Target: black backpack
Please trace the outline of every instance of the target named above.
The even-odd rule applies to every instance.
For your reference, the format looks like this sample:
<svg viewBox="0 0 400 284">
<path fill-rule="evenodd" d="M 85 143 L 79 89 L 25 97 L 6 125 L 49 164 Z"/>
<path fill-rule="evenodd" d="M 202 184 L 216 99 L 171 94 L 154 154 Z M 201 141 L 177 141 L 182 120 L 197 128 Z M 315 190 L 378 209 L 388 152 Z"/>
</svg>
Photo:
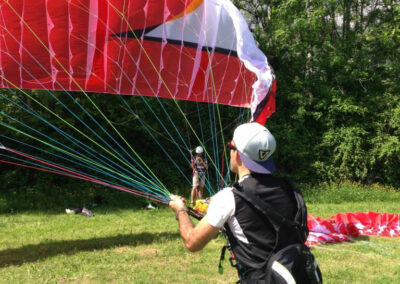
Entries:
<svg viewBox="0 0 400 284">
<path fill-rule="evenodd" d="M 243 192 L 238 184 L 235 184 L 233 191 L 239 196 L 250 203 L 255 209 L 263 214 L 270 222 L 273 226 L 276 232 L 276 240 L 273 252 L 267 261 L 266 272 L 266 283 L 275 283 L 279 284 L 288 283 L 306 283 L 317 284 L 322 283 L 322 275 L 314 256 L 305 244 L 309 232 L 307 226 L 307 211 L 303 197 L 299 189 L 288 179 L 283 180 L 292 190 L 295 196 L 298 209 L 294 220 L 289 220 L 278 213 L 268 204 L 263 201 L 252 192 L 247 190 Z M 293 236 L 297 236 L 297 241 L 293 242 Z M 286 236 L 292 236 L 290 239 Z"/>
</svg>

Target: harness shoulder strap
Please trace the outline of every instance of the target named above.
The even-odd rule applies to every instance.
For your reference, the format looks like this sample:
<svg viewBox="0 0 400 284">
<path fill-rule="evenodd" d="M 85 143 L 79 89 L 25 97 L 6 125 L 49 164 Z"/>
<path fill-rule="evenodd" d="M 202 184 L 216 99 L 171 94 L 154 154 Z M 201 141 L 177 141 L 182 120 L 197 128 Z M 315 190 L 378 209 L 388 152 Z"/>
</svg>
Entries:
<svg viewBox="0 0 400 284">
<path fill-rule="evenodd" d="M 308 236 L 309 232 L 307 224 L 307 208 L 302 194 L 298 187 L 289 179 L 287 178 L 283 178 L 284 182 L 289 186 L 293 193 L 295 197 L 297 205 L 298 210 L 296 214 L 295 219 L 298 223 L 300 226 L 301 234 L 302 232 L 301 236 L 304 242 L 306 241 Z"/>
<path fill-rule="evenodd" d="M 237 242 L 228 224 L 225 224 L 223 229 L 222 232 L 226 239 L 227 243 L 222 249 L 219 264 L 219 270 L 221 273 L 222 269 L 222 261 L 224 260 L 225 250 L 228 249 L 231 254 L 229 261 L 231 266 L 237 269 L 237 272 L 240 279 L 244 274 L 245 273 L 245 269 L 243 265 L 237 260 L 233 252 L 232 248 L 237 246 Z"/>
<path fill-rule="evenodd" d="M 270 205 L 259 198 L 253 192 L 249 191 L 245 191 L 241 189 L 240 185 L 236 184 L 235 183 L 233 191 L 234 192 L 252 205 L 260 212 L 269 220 L 277 231 L 282 223 L 288 224 L 290 226 L 298 226 L 299 224 L 282 216 L 281 214 L 277 213 L 275 209 Z"/>
</svg>

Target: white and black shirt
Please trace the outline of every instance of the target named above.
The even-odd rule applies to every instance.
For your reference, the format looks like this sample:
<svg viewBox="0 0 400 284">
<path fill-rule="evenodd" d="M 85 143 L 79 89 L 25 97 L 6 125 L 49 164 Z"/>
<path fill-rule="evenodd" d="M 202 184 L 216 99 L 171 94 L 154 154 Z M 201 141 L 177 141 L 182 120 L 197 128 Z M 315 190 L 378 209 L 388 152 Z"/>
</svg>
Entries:
<svg viewBox="0 0 400 284">
<path fill-rule="evenodd" d="M 214 227 L 221 228 L 227 223 L 234 238 L 229 240 L 236 258 L 248 270 L 259 270 L 265 267 L 267 260 L 275 246 L 276 238 L 276 233 L 274 228 L 270 222 L 248 202 L 232 191 L 233 187 L 227 187 L 216 194 L 212 198 L 205 217 L 208 223 Z M 279 214 L 289 219 L 293 219 L 297 211 L 297 207 L 295 199 L 290 187 L 288 187 L 282 179 L 270 175 L 252 174 L 244 177 L 238 183 L 241 189 L 246 190 L 251 190 L 265 202 L 269 203 Z"/>
</svg>

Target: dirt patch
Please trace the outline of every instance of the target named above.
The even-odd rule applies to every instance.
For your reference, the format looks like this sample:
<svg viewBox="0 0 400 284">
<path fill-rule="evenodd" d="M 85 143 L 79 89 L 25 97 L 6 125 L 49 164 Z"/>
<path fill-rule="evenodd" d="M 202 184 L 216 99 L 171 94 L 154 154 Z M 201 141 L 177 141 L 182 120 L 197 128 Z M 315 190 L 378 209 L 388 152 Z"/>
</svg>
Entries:
<svg viewBox="0 0 400 284">
<path fill-rule="evenodd" d="M 138 255 L 143 256 L 157 255 L 158 254 L 158 250 L 157 249 L 147 248 L 149 249 L 145 249 L 138 251 L 137 252 Z"/>
<path fill-rule="evenodd" d="M 133 248 L 125 246 L 120 246 L 122 247 L 118 247 L 114 250 L 118 253 L 122 253 L 120 254 L 125 253 L 132 252 L 133 250 Z"/>
</svg>

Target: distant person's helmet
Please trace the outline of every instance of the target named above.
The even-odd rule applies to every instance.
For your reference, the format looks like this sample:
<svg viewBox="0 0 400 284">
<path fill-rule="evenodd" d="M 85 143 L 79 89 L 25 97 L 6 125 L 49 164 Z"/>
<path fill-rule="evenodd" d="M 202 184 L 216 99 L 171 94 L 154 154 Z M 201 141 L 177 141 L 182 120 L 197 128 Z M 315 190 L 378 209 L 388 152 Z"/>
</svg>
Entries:
<svg viewBox="0 0 400 284">
<path fill-rule="evenodd" d="M 199 154 L 203 153 L 203 148 L 201 146 L 197 146 L 199 147 L 196 147 L 195 151 L 198 155 Z"/>
</svg>

